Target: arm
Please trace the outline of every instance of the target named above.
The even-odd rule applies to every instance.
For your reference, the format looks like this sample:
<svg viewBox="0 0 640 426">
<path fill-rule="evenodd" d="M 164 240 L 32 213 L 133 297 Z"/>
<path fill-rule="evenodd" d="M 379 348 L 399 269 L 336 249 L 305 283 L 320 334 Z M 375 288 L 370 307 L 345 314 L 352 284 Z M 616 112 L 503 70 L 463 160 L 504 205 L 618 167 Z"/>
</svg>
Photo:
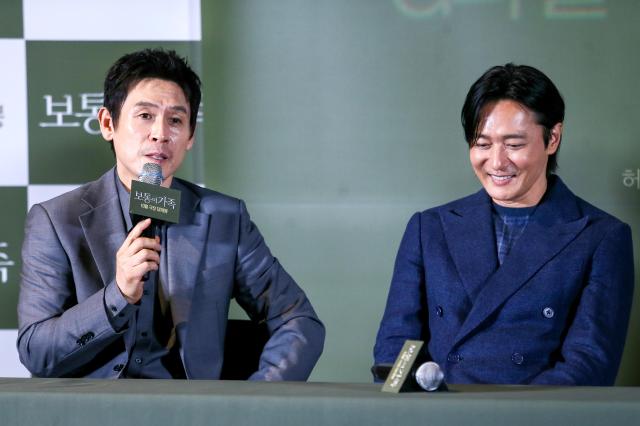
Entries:
<svg viewBox="0 0 640 426">
<path fill-rule="evenodd" d="M 19 331 L 17 343 L 21 361 L 34 376 L 53 377 L 90 375 L 125 350 L 118 338 L 126 331 L 129 321 L 137 308 L 127 303 L 125 293 L 121 292 L 115 281 L 104 286 L 97 274 L 85 271 L 88 265 L 75 250 L 65 250 L 60 237 L 47 211 L 40 205 L 35 205 L 28 214 L 22 251 L 23 265 L 18 306 Z M 138 225 L 132 231 L 118 253 L 117 266 L 131 259 L 119 253 L 130 247 L 132 240 L 136 238 L 135 232 L 142 232 L 143 225 Z M 149 268 L 139 268 L 139 273 L 143 274 Z M 107 369 L 116 377 L 117 372 Z M 73 233 L 74 229 L 70 228 L 68 233 Z M 143 252 L 139 257 L 146 258 Z M 79 295 L 80 291 L 89 294 Z M 92 289 L 98 289 L 91 294 Z"/>
<path fill-rule="evenodd" d="M 105 291 L 109 288 L 116 291 L 114 282 L 78 304 L 71 262 L 80 260 L 69 258 L 63 247 L 46 210 L 40 205 L 35 205 L 28 213 L 25 229 L 25 237 L 22 250 L 22 275 L 18 305 L 19 332 L 17 344 L 21 361 L 33 375 L 44 377 L 52 377 L 81 375 L 80 370 L 93 359 L 95 355 L 113 342 L 118 336 L 111 325 L 104 304 Z"/>
<path fill-rule="evenodd" d="M 425 279 L 424 266 L 422 258 L 422 246 L 420 238 L 420 213 L 416 213 L 410 219 L 400 245 L 396 259 L 394 270 L 385 310 L 378 332 L 374 350 L 374 365 L 393 363 L 404 343 L 408 339 L 428 340 L 425 336 L 428 332 L 428 320 L 425 303 Z"/>
<path fill-rule="evenodd" d="M 624 347 L 630 313 L 634 284 L 633 251 L 630 228 L 624 224 L 616 224 L 606 234 L 597 247 L 591 260 L 587 281 L 575 310 L 575 314 L 562 345 L 559 360 L 552 368 L 543 372 L 532 380 L 531 384 L 576 385 L 612 385 L 615 380 Z"/>
<path fill-rule="evenodd" d="M 252 319 L 266 322 L 271 336 L 265 346 L 260 359 L 259 370 L 251 376 L 249 380 L 306 380 L 310 374 L 322 352 L 325 333 L 324 327 L 318 318 L 305 294 L 279 263 L 271 254 L 256 226 L 251 221 L 244 203 L 240 202 L 240 231 L 236 264 L 236 283 L 235 296 L 237 301 L 247 312 Z"/>
</svg>

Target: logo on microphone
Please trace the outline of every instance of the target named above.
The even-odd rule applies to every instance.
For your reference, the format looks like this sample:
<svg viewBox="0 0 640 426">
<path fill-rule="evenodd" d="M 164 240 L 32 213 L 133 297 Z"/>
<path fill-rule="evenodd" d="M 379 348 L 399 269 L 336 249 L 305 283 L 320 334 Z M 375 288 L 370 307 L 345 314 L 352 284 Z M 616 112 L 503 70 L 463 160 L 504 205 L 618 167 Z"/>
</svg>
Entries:
<svg viewBox="0 0 640 426">
<path fill-rule="evenodd" d="M 155 185 L 136 180 L 133 180 L 131 185 L 130 204 L 130 213 L 143 217 L 148 217 L 160 220 L 165 222 L 178 223 L 179 219 L 180 202 L 181 194 L 179 190 L 169 188 L 165 188 L 159 185 Z"/>
</svg>

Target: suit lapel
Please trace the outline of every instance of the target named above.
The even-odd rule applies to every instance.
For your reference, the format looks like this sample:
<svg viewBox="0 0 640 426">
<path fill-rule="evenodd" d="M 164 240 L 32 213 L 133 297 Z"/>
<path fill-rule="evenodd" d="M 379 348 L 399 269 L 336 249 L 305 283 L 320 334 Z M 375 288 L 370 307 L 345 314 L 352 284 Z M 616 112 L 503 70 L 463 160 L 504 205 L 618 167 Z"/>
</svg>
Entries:
<svg viewBox="0 0 640 426">
<path fill-rule="evenodd" d="M 549 191 L 532 216 L 527 227 L 501 266 L 484 283 L 473 303 L 473 307 L 458 332 L 454 341 L 454 345 L 467 336 L 493 313 L 548 262 L 570 243 L 585 227 L 588 222 L 588 217 L 582 217 L 575 201 L 575 197 L 562 182 L 559 178 L 552 178 Z M 493 252 L 495 257 L 495 242 Z"/>
<path fill-rule="evenodd" d="M 83 196 L 82 201 L 88 205 L 89 209 L 86 213 L 82 214 L 79 218 L 90 251 L 104 285 L 115 281 L 115 254 L 126 237 L 125 226 L 115 183 L 114 169 L 111 169 L 98 180 L 91 184 Z"/>
<path fill-rule="evenodd" d="M 179 223 L 168 226 L 167 231 L 167 263 L 168 267 L 167 276 L 167 286 L 170 298 L 172 317 L 176 329 L 184 331 L 184 326 L 178 326 L 188 321 L 191 308 L 194 284 L 198 282 L 198 273 L 202 269 L 200 263 L 203 256 L 209 225 L 210 216 L 197 211 L 200 199 L 196 194 L 174 178 L 173 188 L 181 191 L 181 203 Z M 184 335 L 178 337 L 184 339 Z"/>
<path fill-rule="evenodd" d="M 181 206 L 179 223 L 167 227 L 167 275 L 172 317 L 179 339 L 184 343 L 186 329 L 185 324 L 189 316 L 194 284 L 197 280 L 199 265 L 208 233 L 209 221 L 210 216 L 197 211 L 200 200 L 190 189 L 174 179 L 174 188 L 181 190 Z M 125 225 L 115 183 L 114 168 L 88 187 L 82 199 L 90 209 L 79 218 L 92 256 L 104 285 L 115 281 L 115 254 L 126 237 Z M 185 344 L 181 344 L 180 349 L 183 361 L 185 356 L 182 352 Z M 128 350 L 132 342 L 126 342 Z"/>
<path fill-rule="evenodd" d="M 472 302 L 488 278 L 498 267 L 495 238 L 491 213 L 491 203 L 489 198 L 483 190 L 464 200 L 463 205 L 455 205 L 441 215 L 445 236 L 449 250 L 465 289 Z"/>
</svg>

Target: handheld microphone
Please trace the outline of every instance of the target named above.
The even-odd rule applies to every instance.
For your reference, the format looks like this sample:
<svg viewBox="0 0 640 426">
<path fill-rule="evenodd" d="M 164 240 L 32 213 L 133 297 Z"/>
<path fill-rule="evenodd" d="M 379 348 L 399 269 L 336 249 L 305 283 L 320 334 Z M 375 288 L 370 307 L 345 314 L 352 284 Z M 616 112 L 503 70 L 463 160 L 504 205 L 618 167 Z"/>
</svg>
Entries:
<svg viewBox="0 0 640 426">
<path fill-rule="evenodd" d="M 145 163 L 139 176 L 138 180 L 141 182 L 152 185 L 160 186 L 164 179 L 161 166 L 156 163 Z M 142 236 L 153 239 L 157 236 L 160 236 L 161 221 L 152 218 L 152 224 L 143 231 Z M 136 214 L 131 214 L 132 222 L 133 227 L 139 221 L 146 219 L 147 217 Z M 133 197 L 133 190 L 130 196 Z"/>
<path fill-rule="evenodd" d="M 164 179 L 161 166 L 156 163 L 145 163 L 139 176 L 139 181 L 153 185 L 160 185 Z"/>
<path fill-rule="evenodd" d="M 145 163 L 139 176 L 138 180 L 149 185 L 160 186 L 163 180 L 162 170 L 159 164 L 153 163 Z M 152 217 L 150 226 L 143 230 L 142 235 L 144 237 L 154 239 L 161 236 L 161 228 L 162 222 Z M 130 213 L 133 227 L 138 223 L 138 222 L 147 218 L 145 216 L 133 213 Z M 132 189 L 130 196 L 130 206 L 132 205 L 134 197 L 134 192 Z M 143 275 L 142 281 L 147 281 L 149 277 L 149 271 Z"/>
</svg>

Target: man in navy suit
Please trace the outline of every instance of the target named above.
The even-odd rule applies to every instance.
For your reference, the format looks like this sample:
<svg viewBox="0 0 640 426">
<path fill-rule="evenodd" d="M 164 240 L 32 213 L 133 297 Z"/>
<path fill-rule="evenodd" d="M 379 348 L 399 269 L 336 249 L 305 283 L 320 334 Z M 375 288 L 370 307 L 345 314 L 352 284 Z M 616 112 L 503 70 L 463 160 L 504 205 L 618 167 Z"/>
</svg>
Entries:
<svg viewBox="0 0 640 426">
<path fill-rule="evenodd" d="M 37 377 L 160 378 L 219 379 L 223 362 L 226 326 L 230 300 L 234 297 L 253 320 L 264 323 L 270 335 L 251 380 L 306 380 L 323 350 L 324 329 L 305 294 L 272 255 L 241 201 L 173 177 L 194 142 L 196 118 L 201 97 L 199 76 L 173 51 L 146 50 L 122 56 L 110 69 L 105 79 L 104 104 L 98 114 L 102 136 L 112 145 L 116 165 L 97 180 L 51 200 L 33 206 L 27 218 L 22 256 L 23 264 L 18 307 L 19 332 L 17 345 L 22 363 Z M 180 223 L 163 225 L 159 236 L 148 238 L 142 232 L 151 225 L 149 219 L 133 223 L 129 213 L 129 190 L 146 163 L 155 163 L 162 171 L 162 185 L 181 191 Z"/>
<path fill-rule="evenodd" d="M 386 307 L 378 333 L 374 350 L 375 364 L 392 363 L 406 339 L 425 340 L 425 356 L 441 365 L 448 383 L 488 383 L 578 385 L 613 385 L 625 343 L 634 283 L 632 244 L 630 227 L 574 195 L 554 172 L 563 129 L 564 103 L 556 87 L 546 75 L 533 67 L 508 64 L 491 68 L 473 84 L 465 100 L 461 116 L 472 167 L 484 189 L 475 194 L 413 215 L 408 224 L 399 249 Z"/>
</svg>

